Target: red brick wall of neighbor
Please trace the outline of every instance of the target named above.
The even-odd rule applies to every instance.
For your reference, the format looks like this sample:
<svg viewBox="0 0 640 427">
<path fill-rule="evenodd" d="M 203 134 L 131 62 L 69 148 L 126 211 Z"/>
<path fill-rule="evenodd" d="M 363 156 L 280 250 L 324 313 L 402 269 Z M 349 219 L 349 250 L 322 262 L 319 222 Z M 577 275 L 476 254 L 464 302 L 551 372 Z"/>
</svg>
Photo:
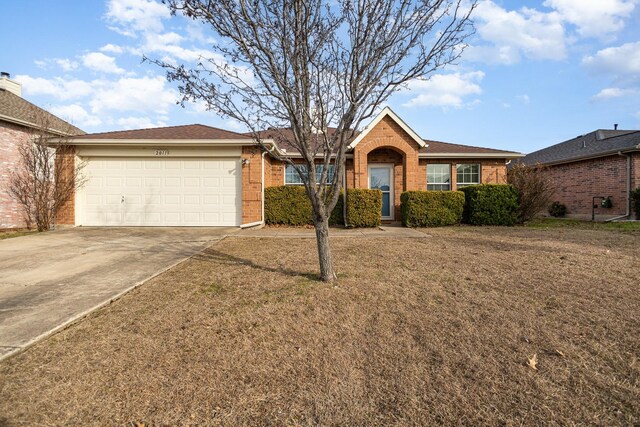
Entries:
<svg viewBox="0 0 640 427">
<path fill-rule="evenodd" d="M 590 217 L 592 208 L 592 196 L 612 196 L 613 207 L 609 209 L 601 208 L 596 209 L 596 214 L 602 216 L 613 216 L 624 215 L 627 209 L 626 205 L 627 191 L 626 158 L 618 155 L 604 157 L 558 165 L 550 166 L 547 173 L 557 187 L 554 199 L 567 206 L 567 214 L 572 215 Z M 638 174 L 640 167 L 640 156 L 636 152 L 633 156 L 632 167 L 632 189 L 634 182 L 640 186 Z"/>
<path fill-rule="evenodd" d="M 249 164 L 242 165 L 242 224 L 246 224 L 256 222 L 262 220 L 262 152 L 260 148 L 253 146 L 245 146 L 242 150 L 242 160 L 249 160 Z M 267 175 L 265 172 L 265 181 Z"/>
<path fill-rule="evenodd" d="M 25 141 L 29 141 L 30 135 L 28 128 L 10 123 L 2 121 L 0 123 L 0 229 L 5 229 L 22 228 L 26 227 L 22 207 L 11 198 L 6 189 L 8 182 L 10 172 L 15 169 L 18 163 L 18 146 Z"/>
</svg>

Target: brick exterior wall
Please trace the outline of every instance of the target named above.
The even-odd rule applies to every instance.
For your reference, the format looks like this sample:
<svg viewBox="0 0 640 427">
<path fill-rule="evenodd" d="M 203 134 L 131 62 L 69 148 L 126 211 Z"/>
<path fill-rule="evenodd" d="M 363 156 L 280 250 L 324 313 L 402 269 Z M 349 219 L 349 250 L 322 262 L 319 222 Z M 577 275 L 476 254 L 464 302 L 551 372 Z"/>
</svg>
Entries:
<svg viewBox="0 0 640 427">
<path fill-rule="evenodd" d="M 346 188 L 368 188 L 368 166 L 377 163 L 394 164 L 394 220 L 400 220 L 400 197 L 402 192 L 412 190 L 427 190 L 426 166 L 429 163 L 451 164 L 452 189 L 456 188 L 456 164 L 471 163 L 481 165 L 481 183 L 506 183 L 506 159 L 465 159 L 461 158 L 441 159 L 418 159 L 418 145 L 394 120 L 387 116 L 380 121 L 354 149 L 353 154 L 353 159 L 346 159 Z M 266 186 L 273 186 L 284 185 L 284 165 L 275 159 L 270 162 L 271 167 L 270 180 L 265 180 Z"/>
<path fill-rule="evenodd" d="M 75 225 L 75 190 L 71 196 L 58 212 L 56 219 L 56 225 L 71 226 Z M 75 149 L 73 149 L 64 153 L 60 152 L 56 153 L 56 162 L 62 166 L 62 174 L 72 178 L 74 174 L 74 169 L 76 166 Z"/>
<path fill-rule="evenodd" d="M 29 140 L 31 136 L 30 130 L 26 127 L 14 124 L 8 122 L 0 121 L 0 229 L 7 229 L 26 228 L 22 206 L 14 201 L 9 195 L 7 191 L 7 187 L 9 179 L 9 173 L 16 168 L 19 161 L 18 156 L 18 146 L 23 143 Z"/>
<path fill-rule="evenodd" d="M 567 215 L 575 217 L 590 218 L 592 211 L 592 196 L 611 196 L 613 203 L 613 207 L 608 209 L 600 207 L 596 209 L 596 215 L 601 218 L 625 215 L 627 207 L 627 161 L 625 157 L 617 155 L 610 156 L 569 163 L 549 166 L 547 174 L 557 187 L 554 199 L 567 206 Z M 632 189 L 640 186 L 640 153 L 632 153 Z"/>
<path fill-rule="evenodd" d="M 250 163 L 242 165 L 242 224 L 248 224 L 262 220 L 262 152 L 260 148 L 253 146 L 245 146 L 242 150 L 242 160 Z M 268 173 L 265 173 L 265 182 L 267 181 L 266 177 Z"/>
</svg>

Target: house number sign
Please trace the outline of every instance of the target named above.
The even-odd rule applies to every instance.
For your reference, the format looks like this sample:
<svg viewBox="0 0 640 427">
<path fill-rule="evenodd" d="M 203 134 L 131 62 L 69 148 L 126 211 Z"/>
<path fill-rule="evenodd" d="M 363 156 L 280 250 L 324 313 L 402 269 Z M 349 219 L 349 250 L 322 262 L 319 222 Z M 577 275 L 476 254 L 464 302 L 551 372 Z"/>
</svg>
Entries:
<svg viewBox="0 0 640 427">
<path fill-rule="evenodd" d="M 154 151 L 154 155 L 157 156 L 168 156 L 169 154 L 169 150 L 165 149 L 155 149 Z"/>
</svg>

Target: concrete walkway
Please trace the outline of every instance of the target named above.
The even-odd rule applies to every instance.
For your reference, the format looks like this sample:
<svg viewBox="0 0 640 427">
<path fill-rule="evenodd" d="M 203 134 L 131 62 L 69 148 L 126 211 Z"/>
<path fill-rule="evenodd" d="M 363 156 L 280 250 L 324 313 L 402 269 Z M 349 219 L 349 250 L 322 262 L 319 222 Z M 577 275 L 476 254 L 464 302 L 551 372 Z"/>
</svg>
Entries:
<svg viewBox="0 0 640 427">
<path fill-rule="evenodd" d="M 331 238 L 346 238 L 344 237 L 357 238 L 363 237 L 372 238 L 426 238 L 430 236 L 417 230 L 396 225 L 386 225 L 374 228 L 365 228 L 347 229 L 336 227 L 331 227 L 329 233 Z M 241 230 L 239 233 L 234 234 L 234 237 L 249 237 L 272 238 L 315 238 L 315 230 L 311 227 L 307 228 L 297 227 L 264 227 L 262 228 L 253 228 Z"/>
<path fill-rule="evenodd" d="M 17 352 L 38 340 L 55 332 L 123 294 L 149 279 L 204 249 L 227 235 L 237 233 L 239 228 L 86 228 L 82 227 L 12 238 L 0 241 L 0 359 Z"/>
</svg>

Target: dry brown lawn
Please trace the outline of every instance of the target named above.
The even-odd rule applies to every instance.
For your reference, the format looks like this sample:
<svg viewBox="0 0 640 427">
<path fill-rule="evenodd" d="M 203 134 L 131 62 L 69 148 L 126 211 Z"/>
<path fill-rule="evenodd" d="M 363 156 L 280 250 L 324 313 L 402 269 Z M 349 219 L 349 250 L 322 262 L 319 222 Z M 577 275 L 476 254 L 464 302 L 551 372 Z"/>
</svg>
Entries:
<svg viewBox="0 0 640 427">
<path fill-rule="evenodd" d="M 197 257 L 161 275 L 90 317 L 0 364 L 0 425 L 120 425 L 143 421 L 147 425 L 515 425 L 564 424 L 634 425 L 640 422 L 640 232 L 460 227 L 430 230 L 431 239 L 334 238 L 333 247 L 341 277 L 336 287 L 314 281 L 316 262 L 314 239 L 228 238 Z M 537 371 L 526 364 L 535 354 Z"/>
</svg>

